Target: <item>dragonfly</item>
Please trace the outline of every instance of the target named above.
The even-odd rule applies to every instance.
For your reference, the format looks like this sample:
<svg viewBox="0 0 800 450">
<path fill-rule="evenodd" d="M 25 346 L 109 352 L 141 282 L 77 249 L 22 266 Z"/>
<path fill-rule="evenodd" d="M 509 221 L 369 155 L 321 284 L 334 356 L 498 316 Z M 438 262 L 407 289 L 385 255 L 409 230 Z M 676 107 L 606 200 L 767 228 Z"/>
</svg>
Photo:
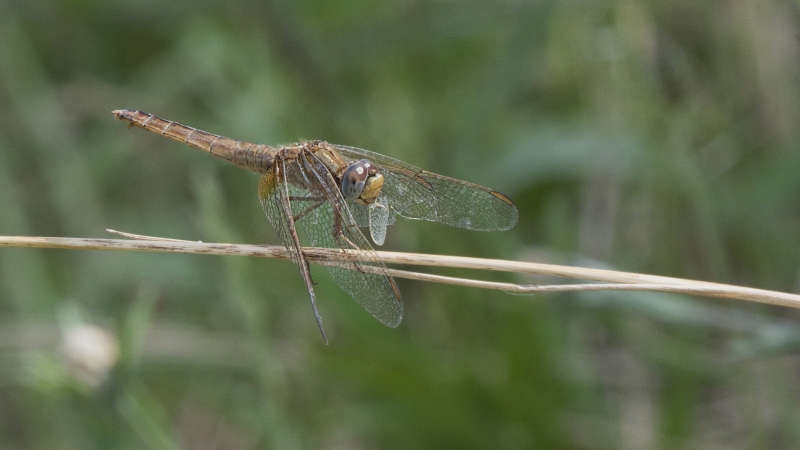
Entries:
<svg viewBox="0 0 800 450">
<path fill-rule="evenodd" d="M 267 145 L 232 139 L 166 120 L 142 111 L 125 109 L 111 112 L 115 117 L 129 124 L 183 143 L 261 175 L 258 186 L 258 197 L 269 221 L 298 267 L 309 295 L 314 316 L 324 341 L 328 343 L 319 312 L 308 262 L 302 251 L 299 228 L 311 246 L 341 250 L 341 260 L 334 265 L 325 265 L 333 280 L 372 316 L 389 327 L 398 327 L 404 315 L 400 290 L 360 228 L 367 228 L 375 245 L 384 244 L 387 227 L 395 222 L 396 217 L 426 220 L 464 229 L 484 231 L 498 231 L 511 229 L 518 223 L 518 209 L 509 197 L 493 189 L 426 171 L 396 159 L 356 147 L 332 144 L 319 140 L 301 142 L 278 148 Z"/>
</svg>

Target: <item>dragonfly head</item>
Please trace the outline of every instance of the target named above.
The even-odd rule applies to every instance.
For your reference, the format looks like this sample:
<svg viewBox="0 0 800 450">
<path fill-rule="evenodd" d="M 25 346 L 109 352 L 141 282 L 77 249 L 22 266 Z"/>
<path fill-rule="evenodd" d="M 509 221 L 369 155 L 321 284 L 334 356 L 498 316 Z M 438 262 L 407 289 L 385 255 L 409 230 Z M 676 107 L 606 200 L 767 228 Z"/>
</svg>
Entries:
<svg viewBox="0 0 800 450">
<path fill-rule="evenodd" d="M 363 204 L 371 204 L 377 199 L 379 195 L 384 182 L 384 176 L 379 173 L 376 165 L 366 159 L 351 163 L 345 170 L 342 175 L 342 193 L 346 199 Z"/>
</svg>

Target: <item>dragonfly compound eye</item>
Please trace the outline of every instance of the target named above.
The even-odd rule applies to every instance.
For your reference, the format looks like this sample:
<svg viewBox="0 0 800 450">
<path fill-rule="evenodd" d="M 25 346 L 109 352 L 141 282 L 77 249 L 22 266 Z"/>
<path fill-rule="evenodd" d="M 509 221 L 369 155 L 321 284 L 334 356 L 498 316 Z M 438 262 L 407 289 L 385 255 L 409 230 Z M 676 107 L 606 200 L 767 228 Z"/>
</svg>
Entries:
<svg viewBox="0 0 800 450">
<path fill-rule="evenodd" d="M 369 176 L 369 167 L 362 161 L 358 161 L 349 165 L 342 175 L 342 192 L 345 198 L 349 200 L 356 200 L 361 194 L 364 188 L 366 180 Z"/>
<path fill-rule="evenodd" d="M 367 170 L 369 175 L 372 176 L 378 173 L 378 169 L 376 165 L 373 164 L 370 160 L 366 159 L 362 159 L 358 162 L 364 165 L 364 166 Z"/>
</svg>

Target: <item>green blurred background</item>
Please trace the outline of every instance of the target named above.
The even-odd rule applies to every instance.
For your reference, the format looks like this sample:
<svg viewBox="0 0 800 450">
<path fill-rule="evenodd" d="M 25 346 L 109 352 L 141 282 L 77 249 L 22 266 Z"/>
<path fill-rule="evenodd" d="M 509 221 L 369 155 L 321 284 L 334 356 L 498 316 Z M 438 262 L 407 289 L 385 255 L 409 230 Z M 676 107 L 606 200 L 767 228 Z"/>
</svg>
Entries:
<svg viewBox="0 0 800 450">
<path fill-rule="evenodd" d="M 492 187 L 513 197 L 520 209 L 520 225 L 504 233 L 469 232 L 424 222 L 401 221 L 391 228 L 384 249 L 603 267 L 797 292 L 800 254 L 800 7 L 789 0 L 693 1 L 322 1 L 138 2 L 0 0 L 0 234 L 108 238 L 106 227 L 141 234 L 211 242 L 279 244 L 257 201 L 256 176 L 178 144 L 112 120 L 111 109 L 136 108 L 228 137 L 272 144 L 315 138 L 369 149 L 430 170 Z M 797 448 L 800 444 L 799 313 L 782 308 L 664 294 L 612 293 L 524 296 L 399 280 L 407 311 L 399 329 L 384 328 L 338 289 L 323 270 L 314 269 L 318 298 L 332 345 L 323 346 L 297 268 L 288 262 L 250 258 L 4 248 L 0 253 L 0 448 L 140 448 L 397 448 L 631 448 Z M 563 282 L 559 280 L 455 270 L 421 269 L 443 274 L 524 283 Z"/>
</svg>

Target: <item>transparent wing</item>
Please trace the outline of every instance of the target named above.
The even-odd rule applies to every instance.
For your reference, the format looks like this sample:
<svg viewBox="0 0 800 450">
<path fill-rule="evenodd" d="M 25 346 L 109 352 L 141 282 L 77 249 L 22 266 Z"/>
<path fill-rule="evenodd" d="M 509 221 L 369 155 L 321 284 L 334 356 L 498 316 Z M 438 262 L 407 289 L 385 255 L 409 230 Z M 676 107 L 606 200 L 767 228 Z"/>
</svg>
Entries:
<svg viewBox="0 0 800 450">
<path fill-rule="evenodd" d="M 353 255 L 339 262 L 339 266 L 325 266 L 336 283 L 367 311 L 387 326 L 396 327 L 401 322 L 403 310 L 399 291 L 394 281 L 386 272 L 386 268 L 358 228 L 337 185 L 325 167 L 309 152 L 302 153 L 299 160 L 288 160 L 283 163 L 283 170 L 289 183 L 282 189 L 273 189 L 273 196 L 288 195 L 293 218 L 313 246 L 337 249 L 361 250 L 359 257 Z M 280 200 L 262 201 L 268 217 L 288 249 L 292 241 L 279 231 L 286 226 L 274 223 L 289 219 L 275 210 L 275 204 L 280 204 Z"/>
<path fill-rule="evenodd" d="M 386 235 L 386 229 L 389 224 L 391 214 L 388 201 L 385 196 L 381 196 L 373 203 L 369 205 L 369 224 L 370 234 L 374 243 L 377 245 L 383 245 Z"/>
<path fill-rule="evenodd" d="M 262 176 L 259 185 L 259 199 L 270 223 L 280 237 L 283 244 L 287 249 L 292 261 L 296 263 L 300 263 L 298 249 L 296 247 L 290 231 L 290 220 L 288 214 L 283 205 L 283 199 L 289 194 L 283 190 L 277 179 L 271 174 Z"/>
<path fill-rule="evenodd" d="M 392 210 L 407 218 L 429 220 L 456 227 L 474 230 L 489 231 L 507 230 L 515 226 L 518 221 L 518 211 L 515 205 L 507 196 L 486 187 L 429 172 L 390 157 L 354 147 L 337 145 L 333 146 L 347 159 L 354 160 L 366 158 L 378 165 L 386 180 L 382 189 L 382 195 L 387 197 Z"/>
<path fill-rule="evenodd" d="M 358 227 L 371 227 L 371 222 L 376 220 L 370 217 L 374 215 L 373 208 L 370 206 L 364 205 L 354 202 L 347 202 L 351 213 Z M 389 208 L 387 221 L 386 225 L 393 225 L 395 221 L 395 216 L 390 208 Z M 382 196 L 377 200 L 384 206 L 388 206 L 388 201 L 384 197 L 386 196 Z"/>
<path fill-rule="evenodd" d="M 259 198 L 266 214 L 273 227 L 279 235 L 291 258 L 298 266 L 303 280 L 308 290 L 313 312 L 320 331 L 326 344 L 328 343 L 322 324 L 322 320 L 317 308 L 315 295 L 309 267 L 300 249 L 300 242 L 295 225 L 288 186 L 285 179 L 280 178 L 285 172 L 281 170 L 272 170 L 274 171 L 261 177 L 259 184 Z M 282 167 L 282 162 L 275 163 Z"/>
</svg>

